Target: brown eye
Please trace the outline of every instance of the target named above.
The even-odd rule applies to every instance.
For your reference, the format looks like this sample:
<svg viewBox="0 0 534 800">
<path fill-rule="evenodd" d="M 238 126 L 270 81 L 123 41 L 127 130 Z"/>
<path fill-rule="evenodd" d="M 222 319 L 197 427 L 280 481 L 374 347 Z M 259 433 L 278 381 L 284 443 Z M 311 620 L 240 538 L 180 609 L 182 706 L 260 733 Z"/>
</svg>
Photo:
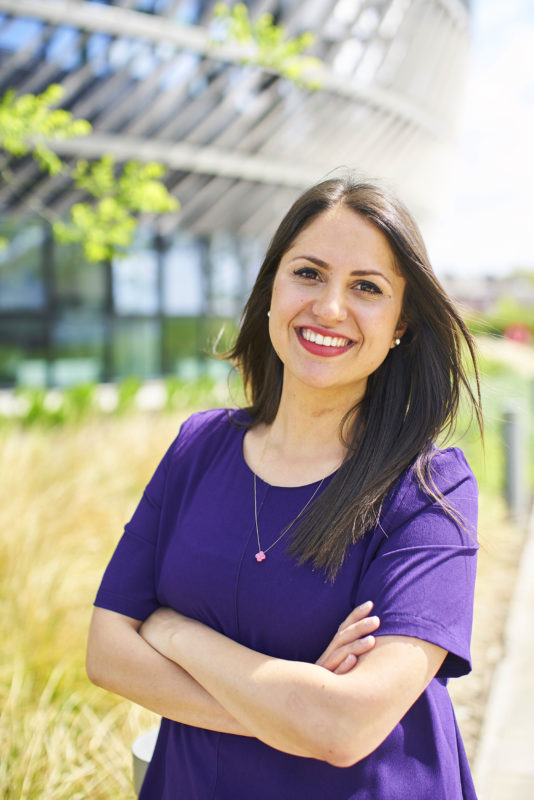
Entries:
<svg viewBox="0 0 534 800">
<path fill-rule="evenodd" d="M 382 294 L 382 290 L 378 286 L 372 282 L 368 281 L 359 281 L 355 284 L 355 288 L 359 291 L 370 294 Z"/>
<path fill-rule="evenodd" d="M 315 280 L 319 278 L 319 274 L 317 270 L 311 267 L 303 267 L 295 270 L 294 274 L 301 277 L 308 279 Z"/>
</svg>

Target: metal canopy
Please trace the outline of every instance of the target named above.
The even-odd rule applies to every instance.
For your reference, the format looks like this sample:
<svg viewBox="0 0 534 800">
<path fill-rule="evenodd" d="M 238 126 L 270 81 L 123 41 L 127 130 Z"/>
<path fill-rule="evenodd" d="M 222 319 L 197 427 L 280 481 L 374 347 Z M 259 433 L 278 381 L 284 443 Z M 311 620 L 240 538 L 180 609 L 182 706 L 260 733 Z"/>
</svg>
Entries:
<svg viewBox="0 0 534 800">
<path fill-rule="evenodd" d="M 215 0 L 172 0 L 157 13 L 147 13 L 148 0 L 124 0 L 106 5 L 85 0 L 0 0 L 0 93 L 12 85 L 21 91 L 39 93 L 52 81 L 64 85 L 63 106 L 93 122 L 93 135 L 53 145 L 64 158 L 98 158 L 108 152 L 118 160 L 161 160 L 168 168 L 167 184 L 180 201 L 182 209 L 159 223 L 168 234 L 178 224 L 200 233 L 222 230 L 253 236 L 264 236 L 299 190 L 339 167 L 352 168 L 393 185 L 420 217 L 431 211 L 452 128 L 468 42 L 468 11 L 460 0 L 371 0 L 352 4 L 339 0 L 296 0 L 282 4 L 261 0 L 247 2 L 252 19 L 265 11 L 282 11 L 280 21 L 293 36 L 306 29 L 309 18 L 318 27 L 314 53 L 323 60 L 320 91 L 313 92 L 293 85 L 268 70 L 242 66 L 243 49 L 234 45 L 213 45 L 209 25 Z M 63 213 L 78 195 L 64 178 L 43 176 L 32 161 L 11 162 L 16 180 L 0 189 L 0 208 L 30 214 L 37 201 Z M 3 45 L 2 33 L 19 22 L 17 47 Z M 186 24 L 188 13 L 196 24 Z"/>
</svg>

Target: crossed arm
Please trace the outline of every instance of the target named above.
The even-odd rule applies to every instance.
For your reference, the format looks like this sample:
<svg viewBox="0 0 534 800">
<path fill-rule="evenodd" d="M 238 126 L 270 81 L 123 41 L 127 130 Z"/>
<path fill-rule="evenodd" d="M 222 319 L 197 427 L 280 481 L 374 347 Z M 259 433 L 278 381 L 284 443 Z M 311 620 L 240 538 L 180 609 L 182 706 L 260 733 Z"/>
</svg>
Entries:
<svg viewBox="0 0 534 800">
<path fill-rule="evenodd" d="M 156 640 L 164 640 L 171 631 L 170 622 L 186 619 L 166 608 L 155 612 L 143 626 L 143 637 L 139 635 L 141 621 L 104 609 L 95 607 L 91 623 L 87 651 L 87 670 L 89 678 L 98 685 L 136 702 L 165 717 L 194 726 L 241 735 L 253 735 L 183 668 L 157 646 Z M 326 669 L 341 674 L 353 668 L 359 656 L 374 646 L 376 640 L 370 635 L 379 625 L 378 617 L 368 617 L 372 609 L 372 602 L 357 607 L 341 624 L 331 642 L 316 663 Z M 150 631 L 150 643 L 147 635 Z"/>
<path fill-rule="evenodd" d="M 292 754 L 320 759 L 338 766 L 349 766 L 369 754 L 382 742 L 426 687 L 444 660 L 446 652 L 438 646 L 411 637 L 387 636 L 367 640 L 365 636 L 377 628 L 378 619 L 364 616 L 371 609 L 359 607 L 342 624 L 330 644 L 316 664 L 276 659 L 249 649 L 200 623 L 168 609 L 160 609 L 143 622 L 98 608 L 94 612 L 89 639 L 87 668 L 90 679 L 102 687 L 122 695 L 166 717 L 192 725 L 234 734 L 254 736 L 276 748 Z"/>
</svg>

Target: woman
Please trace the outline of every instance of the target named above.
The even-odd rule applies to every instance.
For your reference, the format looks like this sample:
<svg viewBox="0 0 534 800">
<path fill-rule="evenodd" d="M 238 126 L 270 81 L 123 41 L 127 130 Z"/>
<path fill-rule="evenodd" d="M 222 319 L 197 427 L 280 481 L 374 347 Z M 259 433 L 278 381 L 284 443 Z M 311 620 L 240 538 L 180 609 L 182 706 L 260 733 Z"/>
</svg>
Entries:
<svg viewBox="0 0 534 800">
<path fill-rule="evenodd" d="M 468 672 L 476 550 L 476 483 L 460 450 L 436 448 L 435 439 L 454 424 L 463 388 L 480 423 L 479 401 L 470 388 L 462 360 L 463 345 L 474 362 L 470 335 L 434 276 L 416 225 L 401 204 L 377 187 L 347 179 L 331 179 L 307 191 L 288 212 L 273 239 L 247 305 L 232 357 L 240 368 L 252 403 L 246 410 L 197 413 L 186 422 L 155 473 L 107 569 L 97 597 L 88 650 L 88 672 L 93 681 L 154 710 L 165 717 L 141 793 L 141 799 L 301 800 L 472 800 L 476 796 L 446 686 L 448 679 Z"/>
</svg>

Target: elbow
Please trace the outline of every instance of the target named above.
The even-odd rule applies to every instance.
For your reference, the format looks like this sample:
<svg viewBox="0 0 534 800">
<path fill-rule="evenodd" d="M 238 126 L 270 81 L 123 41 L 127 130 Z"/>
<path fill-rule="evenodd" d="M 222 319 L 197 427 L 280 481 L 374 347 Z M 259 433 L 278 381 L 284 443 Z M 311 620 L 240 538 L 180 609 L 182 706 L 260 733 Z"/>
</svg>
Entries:
<svg viewBox="0 0 534 800">
<path fill-rule="evenodd" d="M 340 768 L 344 768 L 351 767 L 363 758 L 364 754 L 360 753 L 358 748 L 346 742 L 336 742 L 338 743 L 329 742 L 324 749 L 321 759 L 331 765 Z"/>
<path fill-rule="evenodd" d="M 111 686 L 112 680 L 112 660 L 109 653 L 100 646 L 98 641 L 90 635 L 87 647 L 86 654 L 85 667 L 87 676 L 90 682 L 100 688 L 113 691 Z"/>
<path fill-rule="evenodd" d="M 322 755 L 320 759 L 325 761 L 331 765 L 340 768 L 345 768 L 353 766 L 374 751 L 381 744 L 381 740 L 373 743 L 360 741 L 364 737 L 355 737 L 335 742 L 325 743 Z"/>
<path fill-rule="evenodd" d="M 87 676 L 90 682 L 102 689 L 110 689 L 109 681 L 112 675 L 112 667 L 115 654 L 120 650 L 121 630 L 115 626 L 110 627 L 108 616 L 111 612 L 107 612 L 97 608 L 93 613 L 87 640 L 85 666 Z M 111 622 L 115 621 L 112 616 Z"/>
<path fill-rule="evenodd" d="M 320 691 L 305 692 L 300 685 L 291 693 L 287 707 L 283 725 L 287 743 L 294 747 L 297 752 L 310 758 L 325 762 L 336 767 L 350 767 L 363 757 L 358 750 L 358 726 L 362 720 L 355 719 L 353 711 L 354 703 L 347 701 L 346 693 L 339 690 L 340 683 L 335 675 L 320 685 Z"/>
<path fill-rule="evenodd" d="M 95 658 L 88 654 L 86 661 L 86 674 L 90 682 L 97 687 L 111 692 L 120 693 L 112 672 L 111 665 L 98 658 Z"/>
<path fill-rule="evenodd" d="M 309 726 L 305 732 L 301 731 L 301 745 L 310 757 L 323 761 L 333 766 L 342 768 L 352 766 L 364 757 L 369 752 L 362 752 L 360 737 L 356 735 L 357 728 L 345 724 L 340 715 L 334 715 L 333 718 L 319 720 L 315 718 L 315 724 Z"/>
<path fill-rule="evenodd" d="M 335 767 L 344 768 L 353 766 L 374 751 L 386 737 L 388 732 L 374 723 L 369 724 L 364 714 L 355 714 L 345 708 L 332 716 L 322 730 L 322 735 L 317 738 L 314 743 L 314 748 L 317 753 L 315 757 L 326 762 Z"/>
<path fill-rule="evenodd" d="M 86 657 L 85 667 L 87 676 L 90 682 L 101 688 L 105 688 L 103 685 L 103 681 L 102 670 L 100 666 L 100 660 L 95 655 L 92 649 L 88 646 Z"/>
<path fill-rule="evenodd" d="M 334 751 L 332 751 L 328 757 L 324 759 L 328 763 L 333 766 L 340 768 L 345 768 L 353 766 L 365 756 L 347 748 L 339 748 Z"/>
</svg>

